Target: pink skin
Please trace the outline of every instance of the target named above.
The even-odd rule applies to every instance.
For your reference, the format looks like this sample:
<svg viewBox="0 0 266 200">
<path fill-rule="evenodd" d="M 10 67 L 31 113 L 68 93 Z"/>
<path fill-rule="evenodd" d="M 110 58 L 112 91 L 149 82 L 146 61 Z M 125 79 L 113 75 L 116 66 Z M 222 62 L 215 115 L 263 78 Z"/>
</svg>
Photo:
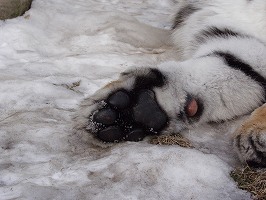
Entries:
<svg viewBox="0 0 266 200">
<path fill-rule="evenodd" d="M 192 99 L 186 108 L 186 112 L 189 117 L 191 117 L 195 116 L 196 112 L 197 114 L 198 109 L 198 105 L 196 100 L 194 99 Z"/>
</svg>

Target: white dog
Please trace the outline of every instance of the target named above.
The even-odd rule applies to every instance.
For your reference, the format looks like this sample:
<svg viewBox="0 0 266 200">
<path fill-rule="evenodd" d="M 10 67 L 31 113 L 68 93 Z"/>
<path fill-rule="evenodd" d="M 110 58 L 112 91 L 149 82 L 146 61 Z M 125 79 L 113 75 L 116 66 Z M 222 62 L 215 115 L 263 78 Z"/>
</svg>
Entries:
<svg viewBox="0 0 266 200">
<path fill-rule="evenodd" d="M 168 134 L 192 127 L 199 124 L 211 122 L 219 122 L 249 113 L 256 109 L 246 123 L 237 130 L 234 141 L 235 146 L 241 160 L 253 166 L 266 167 L 266 106 L 262 106 L 265 101 L 266 77 L 266 0 L 185 0 L 178 3 L 179 8 L 174 21 L 172 36 L 175 44 L 182 54 L 182 60 L 178 62 L 169 62 L 163 63 L 155 68 L 141 68 L 129 70 L 121 74 L 120 78 L 101 89 L 93 96 L 84 100 L 77 114 L 75 129 L 91 133 L 91 139 L 96 138 L 105 142 L 126 141 L 138 141 L 151 134 Z"/>
</svg>

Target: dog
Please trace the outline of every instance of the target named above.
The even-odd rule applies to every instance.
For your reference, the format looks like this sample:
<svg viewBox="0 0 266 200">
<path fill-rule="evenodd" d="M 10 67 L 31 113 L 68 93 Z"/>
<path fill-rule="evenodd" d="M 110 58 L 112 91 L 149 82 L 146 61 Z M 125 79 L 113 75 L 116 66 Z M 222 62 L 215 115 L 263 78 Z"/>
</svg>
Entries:
<svg viewBox="0 0 266 200">
<path fill-rule="evenodd" d="M 251 166 L 260 167 L 266 167 L 266 106 L 265 102 L 266 96 L 266 2 L 262 0 L 180 0 L 178 4 L 178 9 L 174 19 L 172 30 L 172 39 L 181 56 L 179 62 L 171 61 L 162 63 L 153 68 L 148 67 L 130 69 L 122 73 L 119 79 L 108 84 L 90 97 L 83 100 L 75 117 L 75 131 L 89 132 L 90 140 L 97 140 L 105 142 L 106 144 L 123 141 L 140 141 L 147 135 L 160 134 L 169 134 L 210 122 L 218 123 L 251 113 L 250 117 L 238 128 L 234 134 L 233 144 L 241 160 Z"/>
</svg>

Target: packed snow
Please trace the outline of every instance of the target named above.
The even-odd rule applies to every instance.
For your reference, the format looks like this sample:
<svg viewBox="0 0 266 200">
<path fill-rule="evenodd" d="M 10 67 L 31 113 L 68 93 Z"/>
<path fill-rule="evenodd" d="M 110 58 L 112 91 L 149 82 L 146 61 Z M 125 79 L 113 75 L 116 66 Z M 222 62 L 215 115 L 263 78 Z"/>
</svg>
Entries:
<svg viewBox="0 0 266 200">
<path fill-rule="evenodd" d="M 0 22 L 0 110 L 0 199 L 94 199 L 160 199 L 229 200 L 250 199 L 250 194 L 238 188 L 230 176 L 230 171 L 239 164 L 231 148 L 230 135 L 241 119 L 233 123 L 227 122 L 220 125 L 211 124 L 182 133 L 190 139 L 196 148 L 190 149 L 174 146 L 160 146 L 152 145 L 146 140 L 138 143 L 130 142 L 122 143 L 106 149 L 90 145 L 76 137 L 71 126 L 71 116 L 78 107 L 80 101 L 93 93 L 102 86 L 117 77 L 119 72 L 133 66 L 154 66 L 159 63 L 168 60 L 178 59 L 174 49 L 168 42 L 171 17 L 174 12 L 174 0 L 74 0 L 34 0 L 32 7 L 24 16 Z"/>
</svg>

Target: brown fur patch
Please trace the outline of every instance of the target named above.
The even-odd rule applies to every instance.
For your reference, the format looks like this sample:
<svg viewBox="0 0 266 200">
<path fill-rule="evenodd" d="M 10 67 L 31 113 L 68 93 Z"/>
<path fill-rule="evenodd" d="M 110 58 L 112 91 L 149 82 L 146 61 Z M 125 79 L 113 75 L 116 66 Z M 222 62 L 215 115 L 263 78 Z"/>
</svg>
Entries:
<svg viewBox="0 0 266 200">
<path fill-rule="evenodd" d="M 250 131 L 251 129 L 256 130 L 251 132 L 256 133 L 261 133 L 261 130 L 265 130 L 266 132 L 266 105 L 263 105 L 255 110 L 251 115 L 242 125 L 236 132 L 237 133 L 246 134 L 250 133 Z"/>
</svg>

